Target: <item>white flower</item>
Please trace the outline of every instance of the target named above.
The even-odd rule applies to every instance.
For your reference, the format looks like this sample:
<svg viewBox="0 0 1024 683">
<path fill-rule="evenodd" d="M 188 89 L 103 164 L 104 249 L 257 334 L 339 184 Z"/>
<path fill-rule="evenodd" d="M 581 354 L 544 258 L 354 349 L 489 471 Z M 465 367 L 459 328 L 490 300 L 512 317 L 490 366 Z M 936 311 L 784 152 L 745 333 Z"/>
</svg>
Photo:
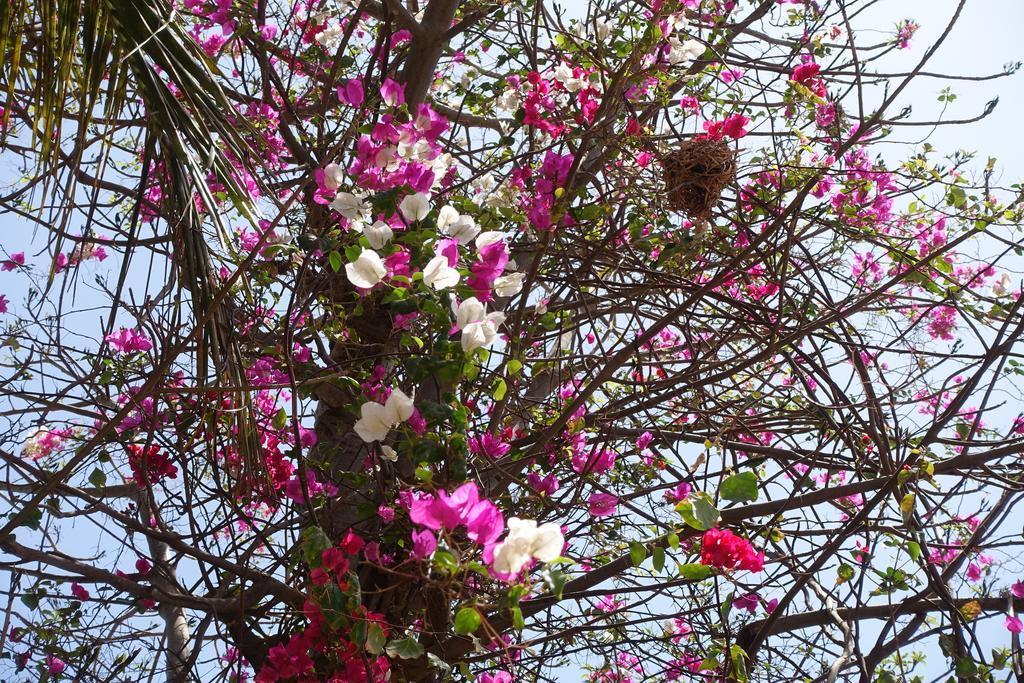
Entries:
<svg viewBox="0 0 1024 683">
<path fill-rule="evenodd" d="M 370 208 L 366 202 L 360 197 L 348 192 L 339 192 L 331 204 L 331 208 L 346 218 L 352 220 L 363 220 L 368 213 Z"/>
<path fill-rule="evenodd" d="M 391 447 L 386 445 L 381 446 L 383 460 L 384 459 L 390 462 L 397 462 L 398 458 L 397 452 Z"/>
<path fill-rule="evenodd" d="M 442 232 L 447 232 L 448 227 L 460 218 L 460 214 L 455 208 L 448 204 L 446 204 L 439 210 L 436 222 L 438 230 Z"/>
<path fill-rule="evenodd" d="M 460 244 L 465 245 L 471 241 L 480 233 L 480 229 L 471 216 L 459 214 L 457 210 L 447 204 L 438 212 L 437 227 L 440 232 L 456 239 Z"/>
<path fill-rule="evenodd" d="M 493 565 L 496 571 L 503 574 L 518 574 L 532 557 L 544 562 L 551 562 L 560 555 L 564 544 L 564 537 L 559 526 L 551 522 L 538 526 L 535 520 L 524 520 L 514 517 L 508 520 L 509 533 L 504 540 L 495 547 Z"/>
<path fill-rule="evenodd" d="M 1007 273 L 1003 273 L 997 281 L 992 286 L 992 292 L 994 296 L 999 297 L 1007 296 L 1011 292 L 1012 282 L 1010 275 Z"/>
<path fill-rule="evenodd" d="M 382 221 L 377 221 L 372 225 L 363 228 L 362 232 L 370 244 L 375 249 L 380 249 L 393 238 L 393 231 L 389 225 Z"/>
<path fill-rule="evenodd" d="M 607 39 L 611 32 L 611 25 L 608 23 L 600 19 L 595 19 L 595 35 L 599 42 Z"/>
<path fill-rule="evenodd" d="M 483 304 L 473 296 L 461 302 L 455 309 L 456 317 L 456 327 L 462 331 L 461 340 L 461 345 L 465 353 L 471 353 L 478 348 L 489 345 L 494 342 L 498 335 L 498 327 L 504 322 L 505 316 L 502 312 L 487 313 Z"/>
<path fill-rule="evenodd" d="M 486 312 L 484 305 L 475 297 L 470 297 L 463 301 L 455 308 L 456 318 L 456 325 L 459 330 L 464 329 L 468 324 L 480 321 L 485 318 Z"/>
<path fill-rule="evenodd" d="M 331 190 L 337 190 L 344 181 L 344 171 L 340 165 L 336 163 L 331 163 L 324 167 L 324 185 Z"/>
<path fill-rule="evenodd" d="M 496 108 L 502 111 L 514 111 L 519 108 L 521 101 L 517 91 L 513 89 L 509 88 L 502 93 L 496 101 Z"/>
<path fill-rule="evenodd" d="M 518 293 L 522 290 L 525 274 L 518 272 L 514 272 L 498 277 L 494 282 L 494 290 L 496 295 L 500 297 L 511 297 Z"/>
<path fill-rule="evenodd" d="M 460 342 L 465 353 L 469 354 L 479 348 L 491 345 L 498 337 L 498 327 L 505 320 L 505 315 L 499 311 L 487 314 L 484 320 L 472 322 L 463 327 Z"/>
<path fill-rule="evenodd" d="M 463 215 L 449 227 L 449 232 L 450 236 L 456 239 L 460 244 L 465 245 L 474 239 L 480 232 L 480 228 L 472 217 L 467 215 Z"/>
<path fill-rule="evenodd" d="M 409 419 L 413 412 L 413 400 L 399 389 L 394 388 L 384 405 L 374 402 L 366 402 L 361 407 L 361 418 L 354 424 L 354 429 L 364 442 L 382 441 L 386 437 L 390 429 Z"/>
<path fill-rule="evenodd" d="M 408 221 L 412 222 L 421 220 L 426 217 L 429 212 L 429 200 L 426 194 L 417 192 L 417 193 L 405 196 L 399 205 L 399 209 L 403 217 Z"/>
<path fill-rule="evenodd" d="M 448 261 L 448 257 L 443 255 L 438 255 L 431 259 L 423 270 L 423 279 L 424 283 L 439 291 L 457 285 L 460 279 L 460 274 L 457 270 L 449 266 Z"/>
<path fill-rule="evenodd" d="M 475 192 L 482 193 L 489 192 L 495 188 L 496 182 L 492 173 L 487 173 L 471 180 L 471 186 Z"/>
<path fill-rule="evenodd" d="M 341 23 L 335 23 L 324 30 L 318 33 L 314 37 L 315 40 L 328 50 L 335 50 L 340 46 L 344 31 Z"/>
<path fill-rule="evenodd" d="M 374 250 L 362 249 L 360 254 L 356 261 L 346 265 L 345 269 L 348 280 L 354 285 L 360 288 L 369 289 L 378 284 L 385 275 L 387 271 L 379 255 Z"/>
<path fill-rule="evenodd" d="M 478 250 L 484 247 L 502 240 L 504 239 L 504 233 L 497 231 L 487 231 L 481 233 L 476 237 L 475 244 Z"/>
<path fill-rule="evenodd" d="M 583 87 L 583 81 L 575 77 L 572 69 L 563 62 L 554 70 L 554 79 L 562 83 L 568 92 L 575 92 L 579 90 Z"/>
</svg>

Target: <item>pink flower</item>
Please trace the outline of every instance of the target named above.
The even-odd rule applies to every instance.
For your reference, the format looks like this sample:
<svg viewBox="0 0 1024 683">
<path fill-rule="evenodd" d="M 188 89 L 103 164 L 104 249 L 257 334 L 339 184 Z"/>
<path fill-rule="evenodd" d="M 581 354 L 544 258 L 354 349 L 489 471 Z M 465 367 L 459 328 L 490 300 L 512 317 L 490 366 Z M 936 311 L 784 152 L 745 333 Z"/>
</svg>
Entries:
<svg viewBox="0 0 1024 683">
<path fill-rule="evenodd" d="M 380 89 L 380 94 L 384 101 L 388 106 L 395 107 L 403 104 L 405 100 L 404 95 L 404 86 L 389 78 L 385 80 Z"/>
<path fill-rule="evenodd" d="M 575 453 L 572 458 L 572 467 L 575 472 L 581 474 L 591 473 L 600 474 L 612 469 L 614 466 L 617 454 L 613 451 L 608 449 L 594 449 L 588 452 L 584 451 Z"/>
<path fill-rule="evenodd" d="M 478 676 L 475 683 L 512 683 L 514 679 L 511 674 L 505 671 L 497 671 L 492 674 L 488 673 L 483 673 Z"/>
<path fill-rule="evenodd" d="M 1011 592 L 1015 597 L 1019 598 L 1024 599 L 1024 582 L 1018 581 L 1013 584 L 1011 588 Z"/>
<path fill-rule="evenodd" d="M 725 69 L 720 73 L 720 77 L 723 83 L 728 84 L 735 82 L 742 78 L 745 72 L 740 69 Z"/>
<path fill-rule="evenodd" d="M 588 509 L 591 515 L 595 517 L 603 517 L 611 515 L 617 511 L 617 507 L 619 500 L 616 496 L 604 493 L 593 493 L 588 500 Z"/>
<path fill-rule="evenodd" d="M 149 561 L 144 558 L 140 558 L 136 560 L 135 565 L 137 571 L 140 575 L 144 576 L 148 575 L 152 568 L 152 566 Z"/>
<path fill-rule="evenodd" d="M 84 587 L 74 581 L 71 585 L 71 592 L 74 597 L 81 601 L 88 601 L 91 597 L 90 593 Z"/>
<path fill-rule="evenodd" d="M 25 265 L 25 257 L 24 252 L 10 254 L 10 258 L 4 261 L 0 262 L 0 271 L 12 271 L 17 267 Z"/>
<path fill-rule="evenodd" d="M 1015 616 L 1007 615 L 1005 619 L 1005 626 L 1008 631 L 1015 634 L 1021 633 L 1024 628 L 1021 619 Z"/>
<path fill-rule="evenodd" d="M 755 613 L 760 603 L 760 597 L 755 593 L 750 593 L 735 599 L 732 604 L 733 608 L 746 610 L 751 614 Z"/>
<path fill-rule="evenodd" d="M 560 482 L 554 474 L 549 474 L 542 478 L 537 473 L 531 472 L 526 477 L 527 483 L 535 492 L 545 495 L 551 495 L 555 493 L 560 486 Z"/>
<path fill-rule="evenodd" d="M 337 87 L 337 95 L 340 102 L 353 106 L 358 106 L 362 104 L 365 96 L 362 82 L 358 79 L 349 79 L 342 85 Z"/>
<path fill-rule="evenodd" d="M 413 545 L 412 554 L 416 559 L 426 559 L 431 556 L 437 546 L 437 541 L 435 535 L 429 530 L 413 531 L 412 536 Z"/>
<path fill-rule="evenodd" d="M 119 331 L 106 336 L 105 340 L 116 352 L 123 353 L 145 352 L 150 350 L 153 346 L 151 341 L 140 331 L 133 329 L 121 328 Z"/>
<path fill-rule="evenodd" d="M 465 512 L 464 521 L 469 538 L 481 545 L 487 546 L 493 544 L 502 533 L 505 525 L 503 515 L 490 500 L 480 500 Z"/>
<path fill-rule="evenodd" d="M 0 294 L 0 313 L 7 313 L 8 309 L 9 301 L 5 295 Z"/>
<path fill-rule="evenodd" d="M 46 659 L 46 666 L 50 675 L 57 676 L 61 675 L 66 668 L 67 664 L 64 661 L 52 654 L 47 654 Z"/>
<path fill-rule="evenodd" d="M 685 96 L 680 99 L 679 105 L 682 109 L 686 109 L 690 110 L 695 111 L 699 108 L 699 102 L 697 98 L 692 96 Z"/>
</svg>

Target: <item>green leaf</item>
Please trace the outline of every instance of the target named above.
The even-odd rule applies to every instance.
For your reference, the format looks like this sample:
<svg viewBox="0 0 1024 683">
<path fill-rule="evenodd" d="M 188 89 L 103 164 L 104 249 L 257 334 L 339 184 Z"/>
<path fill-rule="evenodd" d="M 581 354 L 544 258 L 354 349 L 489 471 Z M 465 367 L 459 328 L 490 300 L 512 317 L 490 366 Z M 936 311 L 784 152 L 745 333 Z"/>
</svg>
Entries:
<svg viewBox="0 0 1024 683">
<path fill-rule="evenodd" d="M 703 531 L 713 528 L 717 525 L 720 518 L 719 512 L 702 493 L 680 503 L 675 507 L 688 525 L 698 530 Z"/>
<path fill-rule="evenodd" d="M 730 476 L 723 483 L 719 492 L 721 497 L 732 502 L 752 502 L 757 500 L 758 496 L 758 476 L 753 472 L 747 471 Z"/>
<path fill-rule="evenodd" d="M 334 250 L 329 253 L 329 262 L 330 266 L 334 272 L 338 272 L 341 270 L 343 263 L 342 256 L 338 251 Z"/>
<path fill-rule="evenodd" d="M 855 571 L 853 567 L 847 564 L 841 564 L 837 571 L 837 583 L 843 583 L 852 580 L 855 574 Z"/>
<path fill-rule="evenodd" d="M 544 579 L 545 583 L 551 592 L 559 599 L 561 599 L 568 578 L 564 573 L 549 568 L 544 574 Z"/>
<path fill-rule="evenodd" d="M 679 548 L 680 542 L 678 534 L 673 532 L 667 536 L 667 540 L 670 547 L 675 550 Z"/>
<path fill-rule="evenodd" d="M 512 607 L 510 611 L 512 617 L 513 625 L 517 630 L 523 630 L 525 627 L 525 621 L 521 609 L 518 607 Z"/>
<path fill-rule="evenodd" d="M 518 374 L 522 370 L 523 364 L 518 360 L 514 359 L 507 362 L 507 372 L 510 377 Z"/>
<path fill-rule="evenodd" d="M 272 421 L 272 426 L 277 430 L 283 430 L 287 424 L 288 419 L 288 415 L 284 408 L 281 408 L 275 415 Z"/>
<path fill-rule="evenodd" d="M 505 397 L 507 390 L 507 384 L 504 379 L 499 379 L 495 383 L 492 393 L 492 398 L 496 401 L 501 401 Z"/>
<path fill-rule="evenodd" d="M 380 625 L 375 622 L 369 623 L 365 648 L 371 655 L 381 655 L 384 651 L 386 640 L 386 635 Z"/>
<path fill-rule="evenodd" d="M 910 556 L 913 561 L 916 562 L 918 561 L 921 555 L 921 547 L 917 542 L 913 541 L 909 541 L 907 545 L 907 549 Z"/>
<path fill-rule="evenodd" d="M 653 549 L 653 559 L 652 563 L 655 571 L 660 573 L 664 568 L 666 554 L 664 548 L 659 546 Z"/>
<path fill-rule="evenodd" d="M 388 657 L 402 659 L 416 659 L 423 655 L 425 649 L 415 639 L 408 637 L 401 640 L 394 640 L 387 644 L 385 651 Z"/>
<path fill-rule="evenodd" d="M 107 479 L 105 474 L 100 468 L 94 468 L 88 477 L 88 481 L 96 488 L 102 488 L 106 485 Z"/>
<path fill-rule="evenodd" d="M 719 612 L 723 623 L 727 622 L 732 610 L 732 605 L 734 597 L 734 592 L 729 592 L 725 597 L 719 607 Z"/>
<path fill-rule="evenodd" d="M 475 607 L 462 607 L 456 614 L 454 622 L 454 629 L 456 634 L 463 635 L 468 635 L 476 631 L 481 626 L 481 616 Z"/>
<path fill-rule="evenodd" d="M 323 551 L 331 546 L 330 540 L 320 527 L 311 526 L 304 530 L 303 535 L 302 551 L 303 557 L 307 565 L 312 568 L 316 568 L 320 566 L 322 562 L 322 555 Z"/>
<path fill-rule="evenodd" d="M 643 563 L 647 556 L 647 552 L 645 546 L 635 541 L 630 543 L 630 558 L 633 566 L 639 566 Z"/>
<path fill-rule="evenodd" d="M 689 580 L 702 580 L 711 576 L 713 570 L 708 565 L 697 563 L 684 564 L 679 566 L 679 571 L 682 576 Z"/>
</svg>

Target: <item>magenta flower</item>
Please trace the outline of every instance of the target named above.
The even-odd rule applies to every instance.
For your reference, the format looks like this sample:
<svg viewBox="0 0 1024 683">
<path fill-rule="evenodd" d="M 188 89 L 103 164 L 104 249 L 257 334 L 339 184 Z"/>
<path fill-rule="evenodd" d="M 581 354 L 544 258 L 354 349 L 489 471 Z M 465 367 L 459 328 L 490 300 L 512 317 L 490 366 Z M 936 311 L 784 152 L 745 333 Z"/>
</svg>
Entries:
<svg viewBox="0 0 1024 683">
<path fill-rule="evenodd" d="M 1024 628 L 1021 619 L 1015 616 L 1007 615 L 1005 619 L 1005 626 L 1008 631 L 1015 634 L 1019 634 Z"/>
<path fill-rule="evenodd" d="M 150 351 L 153 347 L 152 342 L 140 331 L 133 329 L 121 328 L 119 331 L 106 336 L 105 340 L 117 353 L 129 353 Z"/>
<path fill-rule="evenodd" d="M 616 496 L 604 493 L 593 493 L 588 500 L 588 509 L 591 515 L 595 517 L 603 517 L 611 515 L 617 511 L 617 507 L 619 500 Z"/>
<path fill-rule="evenodd" d="M 385 103 L 389 106 L 395 107 L 403 104 L 405 100 L 404 93 L 404 86 L 389 78 L 385 80 L 380 89 L 380 93 Z"/>
<path fill-rule="evenodd" d="M 742 609 L 746 610 L 751 614 L 755 613 L 760 603 L 760 599 L 757 593 L 750 593 L 735 599 L 732 603 L 732 607 L 736 609 Z"/>
<path fill-rule="evenodd" d="M 91 596 L 87 589 L 76 582 L 71 583 L 71 594 L 77 599 L 84 602 L 90 600 Z"/>
<path fill-rule="evenodd" d="M 24 252 L 12 253 L 9 259 L 0 262 L 0 271 L 12 271 L 17 267 L 25 265 L 25 257 Z"/>
<path fill-rule="evenodd" d="M 494 543 L 504 530 L 505 525 L 503 515 L 493 503 L 488 500 L 480 500 L 465 512 L 464 521 L 469 538 L 484 546 Z"/>
<path fill-rule="evenodd" d="M 364 90 L 361 80 L 353 78 L 348 80 L 342 85 L 337 87 L 336 91 L 339 101 L 350 106 L 358 106 L 362 104 L 364 100 Z"/>
<path fill-rule="evenodd" d="M 412 532 L 412 539 L 413 543 L 412 556 L 417 559 L 427 559 L 432 555 L 437 546 L 437 540 L 434 534 L 427 529 L 422 531 L 416 531 Z"/>
<path fill-rule="evenodd" d="M 66 669 L 67 665 L 64 661 L 52 654 L 47 654 L 46 659 L 46 664 L 49 675 L 58 676 Z"/>
</svg>

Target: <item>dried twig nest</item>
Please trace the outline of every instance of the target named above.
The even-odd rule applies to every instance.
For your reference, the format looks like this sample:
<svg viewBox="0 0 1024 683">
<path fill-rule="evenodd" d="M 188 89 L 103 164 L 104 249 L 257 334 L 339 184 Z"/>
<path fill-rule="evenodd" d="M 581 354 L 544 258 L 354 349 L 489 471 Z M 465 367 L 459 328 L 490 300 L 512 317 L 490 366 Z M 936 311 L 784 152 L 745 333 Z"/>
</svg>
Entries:
<svg viewBox="0 0 1024 683">
<path fill-rule="evenodd" d="M 668 205 L 673 210 L 684 212 L 699 224 L 706 223 L 724 188 L 734 179 L 736 171 L 735 152 L 727 142 L 694 137 L 684 142 L 675 150 L 662 158 L 663 174 Z"/>
</svg>

